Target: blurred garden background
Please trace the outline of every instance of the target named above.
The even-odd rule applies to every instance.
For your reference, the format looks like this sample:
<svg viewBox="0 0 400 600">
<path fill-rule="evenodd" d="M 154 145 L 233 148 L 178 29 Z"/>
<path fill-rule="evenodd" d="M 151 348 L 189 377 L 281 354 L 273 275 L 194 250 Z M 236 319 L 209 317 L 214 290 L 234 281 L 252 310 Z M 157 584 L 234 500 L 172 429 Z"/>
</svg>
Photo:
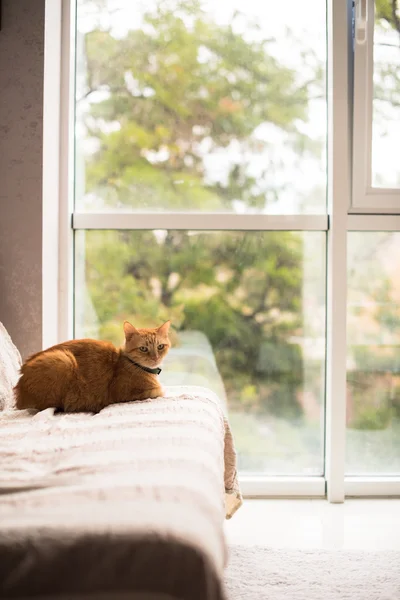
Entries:
<svg viewBox="0 0 400 600">
<path fill-rule="evenodd" d="M 194 0 L 129 1 L 119 0 L 78 0 L 77 22 L 75 194 L 76 210 L 83 212 L 170 212 L 259 214 L 325 214 L 326 205 L 326 8 L 321 0 L 309 0 L 307 12 L 293 0 L 277 8 L 274 2 L 238 1 L 213 4 Z M 313 231 L 253 231 L 111 230 L 75 232 L 75 337 L 97 337 L 122 344 L 122 323 L 126 318 L 138 326 L 155 326 L 171 318 L 174 344 L 161 375 L 165 384 L 207 386 L 215 391 L 227 406 L 235 435 L 241 472 L 274 475 L 323 475 L 324 458 L 326 233 Z M 398 233 L 349 233 L 347 472 L 354 474 L 400 472 L 400 238 Z M 377 98 L 390 77 L 393 94 L 378 101 L 380 114 L 400 100 L 400 71 L 388 66 L 384 61 L 375 68 Z M 376 27 L 397 44 L 400 33 L 389 0 L 377 1 Z M 385 118 L 380 119 L 384 138 Z"/>
</svg>

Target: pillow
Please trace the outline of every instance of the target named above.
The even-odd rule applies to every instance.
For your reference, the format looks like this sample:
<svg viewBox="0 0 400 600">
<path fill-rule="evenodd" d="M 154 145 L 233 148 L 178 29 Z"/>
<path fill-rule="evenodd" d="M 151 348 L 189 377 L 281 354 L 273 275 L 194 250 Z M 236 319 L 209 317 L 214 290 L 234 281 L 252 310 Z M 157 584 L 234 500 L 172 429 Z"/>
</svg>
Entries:
<svg viewBox="0 0 400 600">
<path fill-rule="evenodd" d="M 4 410 L 14 408 L 14 394 L 13 389 L 19 378 L 20 372 L 20 368 L 22 363 L 20 353 L 13 343 L 4 325 L 0 321 L 0 410 Z"/>
</svg>

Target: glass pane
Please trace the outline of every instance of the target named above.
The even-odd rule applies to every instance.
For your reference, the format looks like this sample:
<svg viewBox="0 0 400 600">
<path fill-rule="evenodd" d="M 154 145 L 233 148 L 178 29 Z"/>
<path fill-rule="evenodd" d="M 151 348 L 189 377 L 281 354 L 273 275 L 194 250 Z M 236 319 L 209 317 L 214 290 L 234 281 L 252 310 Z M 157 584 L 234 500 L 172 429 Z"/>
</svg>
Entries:
<svg viewBox="0 0 400 600">
<path fill-rule="evenodd" d="M 392 0 L 380 0 L 376 2 L 374 41 L 374 77 L 372 151 L 372 184 L 376 187 L 400 187 L 400 163 L 399 159 L 400 151 L 400 6 Z"/>
<path fill-rule="evenodd" d="M 212 388 L 228 406 L 237 446 L 240 470 L 249 473 L 311 475 L 323 475 L 325 348 L 325 234 L 321 232 L 261 232 L 113 231 L 77 231 L 76 250 L 75 336 L 107 339 L 119 345 L 123 342 L 122 323 L 126 318 L 138 326 L 155 326 L 170 317 L 174 326 L 173 347 L 165 362 L 161 378 L 164 385 L 199 385 Z"/>
<path fill-rule="evenodd" d="M 355 475 L 400 474 L 400 233 L 382 232 L 350 232 L 349 236 L 348 259 L 348 343 L 347 370 L 348 374 L 346 472 Z"/>
<path fill-rule="evenodd" d="M 323 0 L 307 0 L 307 9 L 297 0 L 282 2 L 269 0 L 77 0 L 76 126 L 76 208 L 81 211 L 194 211 L 248 213 L 324 213 L 326 209 L 326 8 Z"/>
</svg>

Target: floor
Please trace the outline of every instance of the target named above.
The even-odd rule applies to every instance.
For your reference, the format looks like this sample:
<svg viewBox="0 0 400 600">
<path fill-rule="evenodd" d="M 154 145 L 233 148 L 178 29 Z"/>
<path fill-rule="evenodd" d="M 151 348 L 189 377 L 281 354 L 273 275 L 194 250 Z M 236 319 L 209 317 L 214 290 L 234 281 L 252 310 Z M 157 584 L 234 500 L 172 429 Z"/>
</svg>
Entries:
<svg viewBox="0 0 400 600">
<path fill-rule="evenodd" d="M 277 500 L 247 500 L 231 520 L 226 522 L 226 533 L 229 544 L 256 545 L 280 548 L 350 550 L 400 550 L 400 499 L 349 499 L 343 504 L 332 504 L 320 499 L 296 500 Z"/>
</svg>

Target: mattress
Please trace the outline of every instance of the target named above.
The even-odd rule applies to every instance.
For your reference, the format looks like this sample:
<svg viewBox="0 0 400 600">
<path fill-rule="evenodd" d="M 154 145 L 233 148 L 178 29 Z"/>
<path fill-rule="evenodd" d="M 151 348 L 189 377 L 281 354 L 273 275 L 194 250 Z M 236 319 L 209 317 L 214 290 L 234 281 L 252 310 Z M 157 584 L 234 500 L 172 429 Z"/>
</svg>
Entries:
<svg viewBox="0 0 400 600">
<path fill-rule="evenodd" d="M 52 411 L 0 411 L 0 598 L 121 598 L 209 600 L 223 600 L 222 574 L 227 557 L 223 528 L 223 520 L 232 516 L 242 502 L 236 476 L 236 457 L 228 422 L 217 396 L 208 389 L 196 387 L 169 387 L 164 398 L 109 406 L 98 414 L 58 414 Z"/>
</svg>

